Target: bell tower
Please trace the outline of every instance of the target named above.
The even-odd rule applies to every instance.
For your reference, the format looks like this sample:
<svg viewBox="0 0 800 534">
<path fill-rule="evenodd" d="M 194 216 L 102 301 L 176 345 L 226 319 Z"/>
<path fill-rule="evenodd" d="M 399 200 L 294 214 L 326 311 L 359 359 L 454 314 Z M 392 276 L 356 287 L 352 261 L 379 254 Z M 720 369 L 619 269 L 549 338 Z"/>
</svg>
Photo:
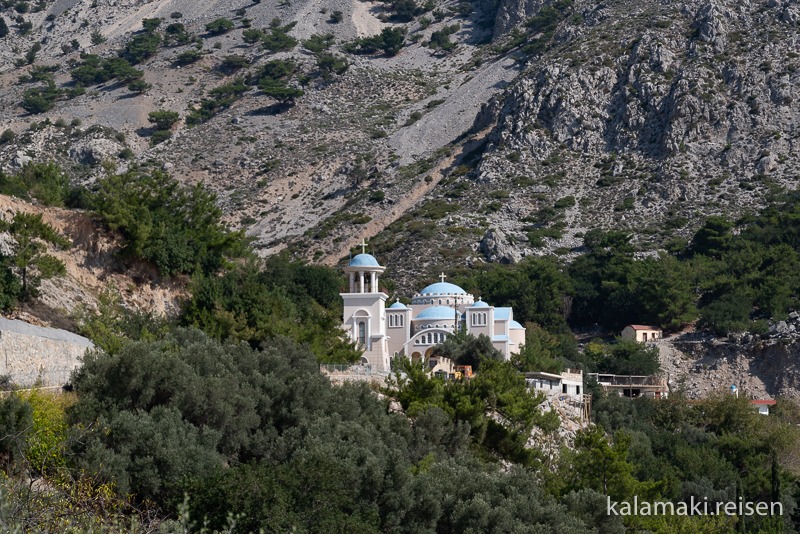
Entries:
<svg viewBox="0 0 800 534">
<path fill-rule="evenodd" d="M 362 252 L 352 258 L 344 270 L 348 275 L 349 291 L 340 294 L 343 299 L 343 326 L 351 339 L 363 353 L 363 357 L 375 372 L 389 372 L 390 367 L 388 346 L 386 332 L 386 324 L 385 303 L 389 296 L 379 289 L 379 277 L 385 270 L 372 255 L 365 253 L 366 243 L 361 242 Z"/>
</svg>

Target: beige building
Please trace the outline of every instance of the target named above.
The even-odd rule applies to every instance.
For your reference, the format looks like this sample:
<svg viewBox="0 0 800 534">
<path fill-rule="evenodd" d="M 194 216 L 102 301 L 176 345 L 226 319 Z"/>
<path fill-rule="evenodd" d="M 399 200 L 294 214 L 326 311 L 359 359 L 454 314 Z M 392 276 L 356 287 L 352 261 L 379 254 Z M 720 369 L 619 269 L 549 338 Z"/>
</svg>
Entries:
<svg viewBox="0 0 800 534">
<path fill-rule="evenodd" d="M 659 327 L 644 325 L 628 325 L 622 330 L 621 337 L 624 339 L 628 339 L 640 342 L 646 342 L 662 338 L 662 331 Z"/>
<path fill-rule="evenodd" d="M 428 361 L 434 347 L 456 332 L 465 330 L 475 336 L 486 335 L 498 351 L 507 359 L 519 351 L 525 340 L 525 328 L 513 319 L 513 310 L 509 307 L 495 307 L 474 297 L 459 286 L 444 281 L 445 275 L 441 274 L 441 281 L 427 286 L 413 296 L 409 306 L 397 301 L 386 307 L 388 295 L 379 289 L 379 277 L 385 270 L 372 255 L 364 253 L 354 256 L 344 270 L 349 276 L 349 291 L 341 294 L 344 302 L 343 326 L 350 338 L 364 351 L 362 362 L 377 372 L 389 372 L 391 358 L 404 356 L 414 360 Z M 452 362 L 435 362 L 433 370 L 452 373 Z"/>
<path fill-rule="evenodd" d="M 524 375 L 528 388 L 543 392 L 548 396 L 568 396 L 574 398 L 580 399 L 585 392 L 583 381 L 583 372 L 577 368 L 576 370 L 568 369 L 559 374 L 543 372 L 526 372 Z"/>
</svg>

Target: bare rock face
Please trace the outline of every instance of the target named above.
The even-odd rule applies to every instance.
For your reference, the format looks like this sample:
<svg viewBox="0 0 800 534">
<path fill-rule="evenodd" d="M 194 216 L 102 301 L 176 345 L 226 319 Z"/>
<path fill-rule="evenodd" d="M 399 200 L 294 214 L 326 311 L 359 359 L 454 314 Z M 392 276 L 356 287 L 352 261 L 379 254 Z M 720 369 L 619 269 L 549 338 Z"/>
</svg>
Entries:
<svg viewBox="0 0 800 534">
<path fill-rule="evenodd" d="M 78 163 L 90 165 L 97 165 L 108 159 L 113 159 L 122 150 L 122 146 L 113 141 L 102 138 L 90 139 L 71 147 L 69 151 L 70 158 Z"/>
<path fill-rule="evenodd" d="M 552 0 L 508 0 L 501 2 L 495 19 L 494 32 L 495 37 L 506 33 L 529 17 L 540 11 L 542 7 L 552 3 Z"/>
<path fill-rule="evenodd" d="M 490 229 L 484 236 L 480 243 L 479 248 L 480 252 L 485 256 L 488 261 L 505 264 L 510 264 L 518 262 L 522 257 L 520 253 L 512 246 L 509 243 L 505 234 L 500 229 Z"/>
</svg>

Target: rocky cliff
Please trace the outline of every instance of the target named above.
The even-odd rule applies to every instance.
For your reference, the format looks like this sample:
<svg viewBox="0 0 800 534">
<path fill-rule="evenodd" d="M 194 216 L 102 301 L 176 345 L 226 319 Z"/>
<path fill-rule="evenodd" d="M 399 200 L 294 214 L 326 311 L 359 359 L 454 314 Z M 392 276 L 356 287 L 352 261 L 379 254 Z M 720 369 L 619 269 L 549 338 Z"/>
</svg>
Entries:
<svg viewBox="0 0 800 534">
<path fill-rule="evenodd" d="M 736 385 L 741 394 L 757 399 L 782 398 L 800 399 L 800 313 L 791 313 L 789 320 L 772 324 L 768 332 L 762 335 L 744 334 L 720 339 L 706 334 L 687 334 L 666 339 L 657 343 L 661 356 L 662 366 L 672 390 L 682 389 L 691 398 L 702 398 L 713 392 L 728 391 L 731 385 Z"/>
<path fill-rule="evenodd" d="M 292 3 L 269 0 L 243 7 L 223 0 L 198 5 L 177 0 L 98 2 L 44 2 L 45 10 L 23 16 L 33 29 L 4 38 L 0 61 L 0 130 L 11 129 L 18 137 L 0 146 L 0 166 L 10 171 L 32 159 L 54 159 L 67 165 L 78 181 L 144 161 L 159 165 L 185 181 L 202 182 L 217 192 L 232 226 L 245 227 L 264 256 L 287 247 L 307 259 L 335 264 L 361 239 L 368 238 L 403 288 L 420 275 L 451 266 L 486 261 L 516 261 L 529 254 L 576 254 L 588 229 L 617 227 L 631 231 L 642 250 L 657 249 L 676 236 L 688 236 L 708 214 L 738 215 L 758 208 L 776 190 L 795 187 L 799 175 L 798 0 L 673 2 L 656 1 L 520 0 L 475 1 L 469 9 L 452 0 L 436 3 L 437 15 L 397 23 L 381 2 L 300 0 Z M 189 44 L 164 46 L 139 66 L 151 88 L 140 95 L 113 81 L 89 88 L 86 94 L 56 102 L 52 110 L 31 116 L 18 107 L 33 66 L 15 66 L 37 42 L 43 43 L 33 65 L 52 67 L 57 87 L 70 88 L 70 68 L 85 51 L 108 58 L 140 31 L 143 18 L 179 21 L 198 39 Z M 258 71 L 268 60 L 293 58 L 306 78 L 303 97 L 284 109 L 254 88 L 206 121 L 191 127 L 180 120 L 168 140 L 152 147 L 148 113 L 158 109 L 176 110 L 183 119 L 217 88 Z M 358 37 L 375 35 L 387 27 L 406 30 L 405 45 L 395 57 L 348 55 L 345 44 Z M 293 49 L 275 54 L 243 39 L 246 28 L 267 28 L 273 20 L 292 25 L 289 34 L 300 41 Z M 303 38 L 332 33 L 331 52 L 346 58 L 350 65 L 343 74 L 322 78 Z M 444 53 L 427 45 L 435 32 L 451 28 L 454 47 Z M 222 36 L 205 33 L 205 24 L 219 17 L 230 17 L 236 27 Z M 243 56 L 247 65 L 233 73 L 222 65 L 231 55 Z M 198 48 L 200 60 L 179 66 L 177 55 Z M 329 20 L 333 8 L 343 14 L 339 24 Z M 1 13 L 8 21 L 19 16 L 9 7 Z M 63 47 L 76 35 L 78 48 Z M 92 42 L 92 31 L 106 39 Z"/>
</svg>

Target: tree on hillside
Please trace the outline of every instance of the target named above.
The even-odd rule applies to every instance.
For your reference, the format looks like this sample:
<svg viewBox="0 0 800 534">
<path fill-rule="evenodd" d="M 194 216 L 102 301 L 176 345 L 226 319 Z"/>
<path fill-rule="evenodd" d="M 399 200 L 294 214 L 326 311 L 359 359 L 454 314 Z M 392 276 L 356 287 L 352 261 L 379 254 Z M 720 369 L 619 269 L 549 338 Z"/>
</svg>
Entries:
<svg viewBox="0 0 800 534">
<path fill-rule="evenodd" d="M 148 113 L 148 121 L 156 126 L 157 130 L 168 130 L 179 120 L 179 115 L 177 112 L 165 110 L 159 110 Z"/>
<path fill-rule="evenodd" d="M 494 348 L 490 339 L 484 335 L 477 337 L 467 333 L 462 330 L 452 336 L 448 336 L 446 340 L 441 344 L 435 347 L 434 354 L 448 358 L 460 365 L 471 365 L 476 372 L 482 360 L 486 359 L 503 360 L 502 354 L 498 350 Z"/>
<path fill-rule="evenodd" d="M 3 17 L 0 17 L 0 38 L 2 38 L 8 35 L 9 31 L 9 29 L 5 20 Z"/>
<path fill-rule="evenodd" d="M 208 23 L 205 27 L 206 31 L 211 35 L 220 35 L 226 33 L 234 28 L 234 23 L 228 19 L 224 18 L 220 18 Z"/>
<path fill-rule="evenodd" d="M 46 253 L 47 245 L 52 245 L 63 249 L 70 245 L 69 241 L 55 230 L 52 226 L 42 220 L 42 214 L 31 214 L 19 212 L 14 217 L 10 223 L 4 221 L 0 226 L 0 230 L 7 231 L 13 238 L 15 242 L 11 246 L 11 263 L 21 282 L 20 296 L 24 301 L 36 296 L 41 280 L 65 274 L 65 266 L 58 258 Z"/>
<path fill-rule="evenodd" d="M 391 57 L 397 54 L 403 46 L 405 38 L 405 30 L 400 28 L 384 28 L 380 35 L 382 44 L 381 48 L 386 55 Z"/>
</svg>

